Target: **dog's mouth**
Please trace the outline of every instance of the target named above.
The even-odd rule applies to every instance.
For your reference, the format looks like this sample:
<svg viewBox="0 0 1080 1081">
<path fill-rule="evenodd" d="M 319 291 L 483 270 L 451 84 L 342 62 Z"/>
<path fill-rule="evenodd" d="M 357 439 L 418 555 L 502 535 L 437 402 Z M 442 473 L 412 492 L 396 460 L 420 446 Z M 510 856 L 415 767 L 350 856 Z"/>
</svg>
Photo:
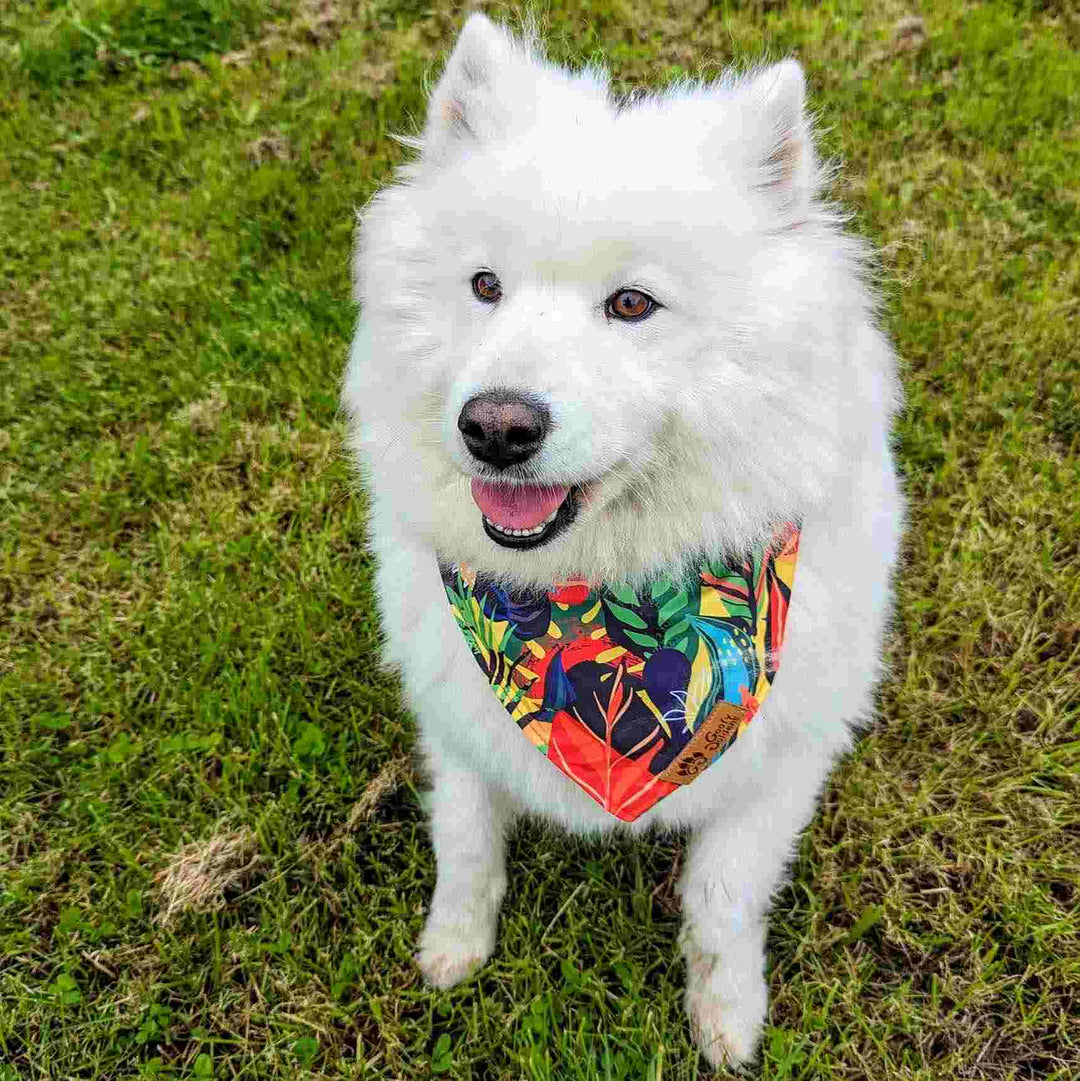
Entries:
<svg viewBox="0 0 1080 1081">
<path fill-rule="evenodd" d="M 574 520 L 585 494 L 582 485 L 552 486 L 499 483 L 473 478 L 471 486 L 472 496 L 482 513 L 483 528 L 487 536 L 502 547 L 521 550 L 537 548 L 547 543 L 567 529 Z"/>
</svg>

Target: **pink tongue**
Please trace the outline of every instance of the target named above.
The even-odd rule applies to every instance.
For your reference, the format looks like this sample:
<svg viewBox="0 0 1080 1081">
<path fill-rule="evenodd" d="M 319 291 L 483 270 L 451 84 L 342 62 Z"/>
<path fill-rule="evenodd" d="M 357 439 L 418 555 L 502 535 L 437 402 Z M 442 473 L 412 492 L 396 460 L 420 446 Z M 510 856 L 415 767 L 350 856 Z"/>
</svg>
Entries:
<svg viewBox="0 0 1080 1081">
<path fill-rule="evenodd" d="M 484 515 L 496 525 L 508 529 L 531 529 L 537 526 L 556 510 L 566 497 L 570 487 L 515 486 L 472 479 L 471 490 L 475 502 Z"/>
</svg>

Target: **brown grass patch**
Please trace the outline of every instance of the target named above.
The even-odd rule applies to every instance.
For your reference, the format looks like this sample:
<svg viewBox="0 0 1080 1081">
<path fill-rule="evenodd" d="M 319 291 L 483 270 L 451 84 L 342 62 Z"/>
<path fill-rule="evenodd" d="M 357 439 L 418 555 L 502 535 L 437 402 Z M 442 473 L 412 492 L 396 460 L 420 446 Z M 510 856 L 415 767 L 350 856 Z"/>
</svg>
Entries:
<svg viewBox="0 0 1080 1081">
<path fill-rule="evenodd" d="M 205 435 L 217 430 L 222 416 L 228 404 L 219 386 L 213 385 L 209 396 L 192 402 L 178 410 L 174 415 L 174 419 L 187 422 L 197 434 Z"/>
<path fill-rule="evenodd" d="M 263 135 L 248 144 L 245 149 L 249 159 L 254 165 L 259 166 L 265 161 L 270 159 L 286 162 L 291 160 L 292 152 L 290 144 L 287 138 L 279 132 L 273 132 Z"/>
<path fill-rule="evenodd" d="M 155 876 L 164 904 L 155 921 L 166 926 L 182 914 L 193 911 L 211 911 L 225 907 L 227 890 L 245 886 L 262 862 L 255 834 L 249 828 L 215 833 L 209 840 L 189 843 L 175 856 L 168 866 Z"/>
<path fill-rule="evenodd" d="M 349 832 L 355 829 L 359 824 L 372 816 L 379 803 L 409 779 L 411 775 L 410 762 L 405 758 L 396 758 L 387 763 L 366 786 L 360 797 L 350 810 L 344 829 Z"/>
<path fill-rule="evenodd" d="M 307 837 L 302 838 L 301 858 L 310 865 L 320 866 L 334 859 L 347 840 L 365 822 L 372 818 L 380 803 L 404 784 L 414 779 L 409 758 L 401 757 L 390 760 L 368 783 L 360 796 L 351 808 L 345 822 L 338 826 L 329 837 L 323 840 L 318 840 Z"/>
</svg>

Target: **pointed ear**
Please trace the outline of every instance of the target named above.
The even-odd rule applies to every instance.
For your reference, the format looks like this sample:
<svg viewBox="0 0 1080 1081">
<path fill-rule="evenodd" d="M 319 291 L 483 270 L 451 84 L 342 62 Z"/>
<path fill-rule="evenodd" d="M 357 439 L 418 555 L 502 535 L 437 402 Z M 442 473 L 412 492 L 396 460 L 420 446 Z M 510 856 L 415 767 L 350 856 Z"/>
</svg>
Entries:
<svg viewBox="0 0 1080 1081">
<path fill-rule="evenodd" d="M 751 80 L 748 88 L 751 99 L 763 123 L 763 142 L 759 149 L 760 187 L 764 190 L 775 195 L 786 209 L 797 213 L 804 209 L 815 193 L 818 183 L 818 167 L 813 141 L 812 126 L 806 112 L 805 98 L 806 92 L 804 71 L 796 59 L 790 58 L 758 72 Z"/>
<path fill-rule="evenodd" d="M 511 36 L 481 13 L 475 12 L 464 24 L 448 62 L 430 98 L 422 141 L 426 156 L 440 158 L 455 142 L 478 141 L 490 134 L 504 112 L 493 91 L 500 74 L 517 61 L 520 48 Z"/>
</svg>

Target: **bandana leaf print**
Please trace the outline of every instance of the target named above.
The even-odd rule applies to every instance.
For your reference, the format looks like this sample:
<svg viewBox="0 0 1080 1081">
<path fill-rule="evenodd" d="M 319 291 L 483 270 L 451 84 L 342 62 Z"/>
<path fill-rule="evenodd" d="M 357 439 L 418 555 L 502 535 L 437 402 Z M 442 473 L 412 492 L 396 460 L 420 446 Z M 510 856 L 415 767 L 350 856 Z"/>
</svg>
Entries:
<svg viewBox="0 0 1080 1081">
<path fill-rule="evenodd" d="M 464 565 L 439 564 L 453 616 L 498 701 L 534 746 L 612 815 L 629 822 L 713 764 L 744 731 L 771 688 L 777 670 L 798 553 L 799 526 L 788 522 L 761 548 L 734 559 L 710 559 L 687 581 L 658 580 L 637 591 L 624 584 L 561 583 L 548 592 L 512 593 Z"/>
</svg>

